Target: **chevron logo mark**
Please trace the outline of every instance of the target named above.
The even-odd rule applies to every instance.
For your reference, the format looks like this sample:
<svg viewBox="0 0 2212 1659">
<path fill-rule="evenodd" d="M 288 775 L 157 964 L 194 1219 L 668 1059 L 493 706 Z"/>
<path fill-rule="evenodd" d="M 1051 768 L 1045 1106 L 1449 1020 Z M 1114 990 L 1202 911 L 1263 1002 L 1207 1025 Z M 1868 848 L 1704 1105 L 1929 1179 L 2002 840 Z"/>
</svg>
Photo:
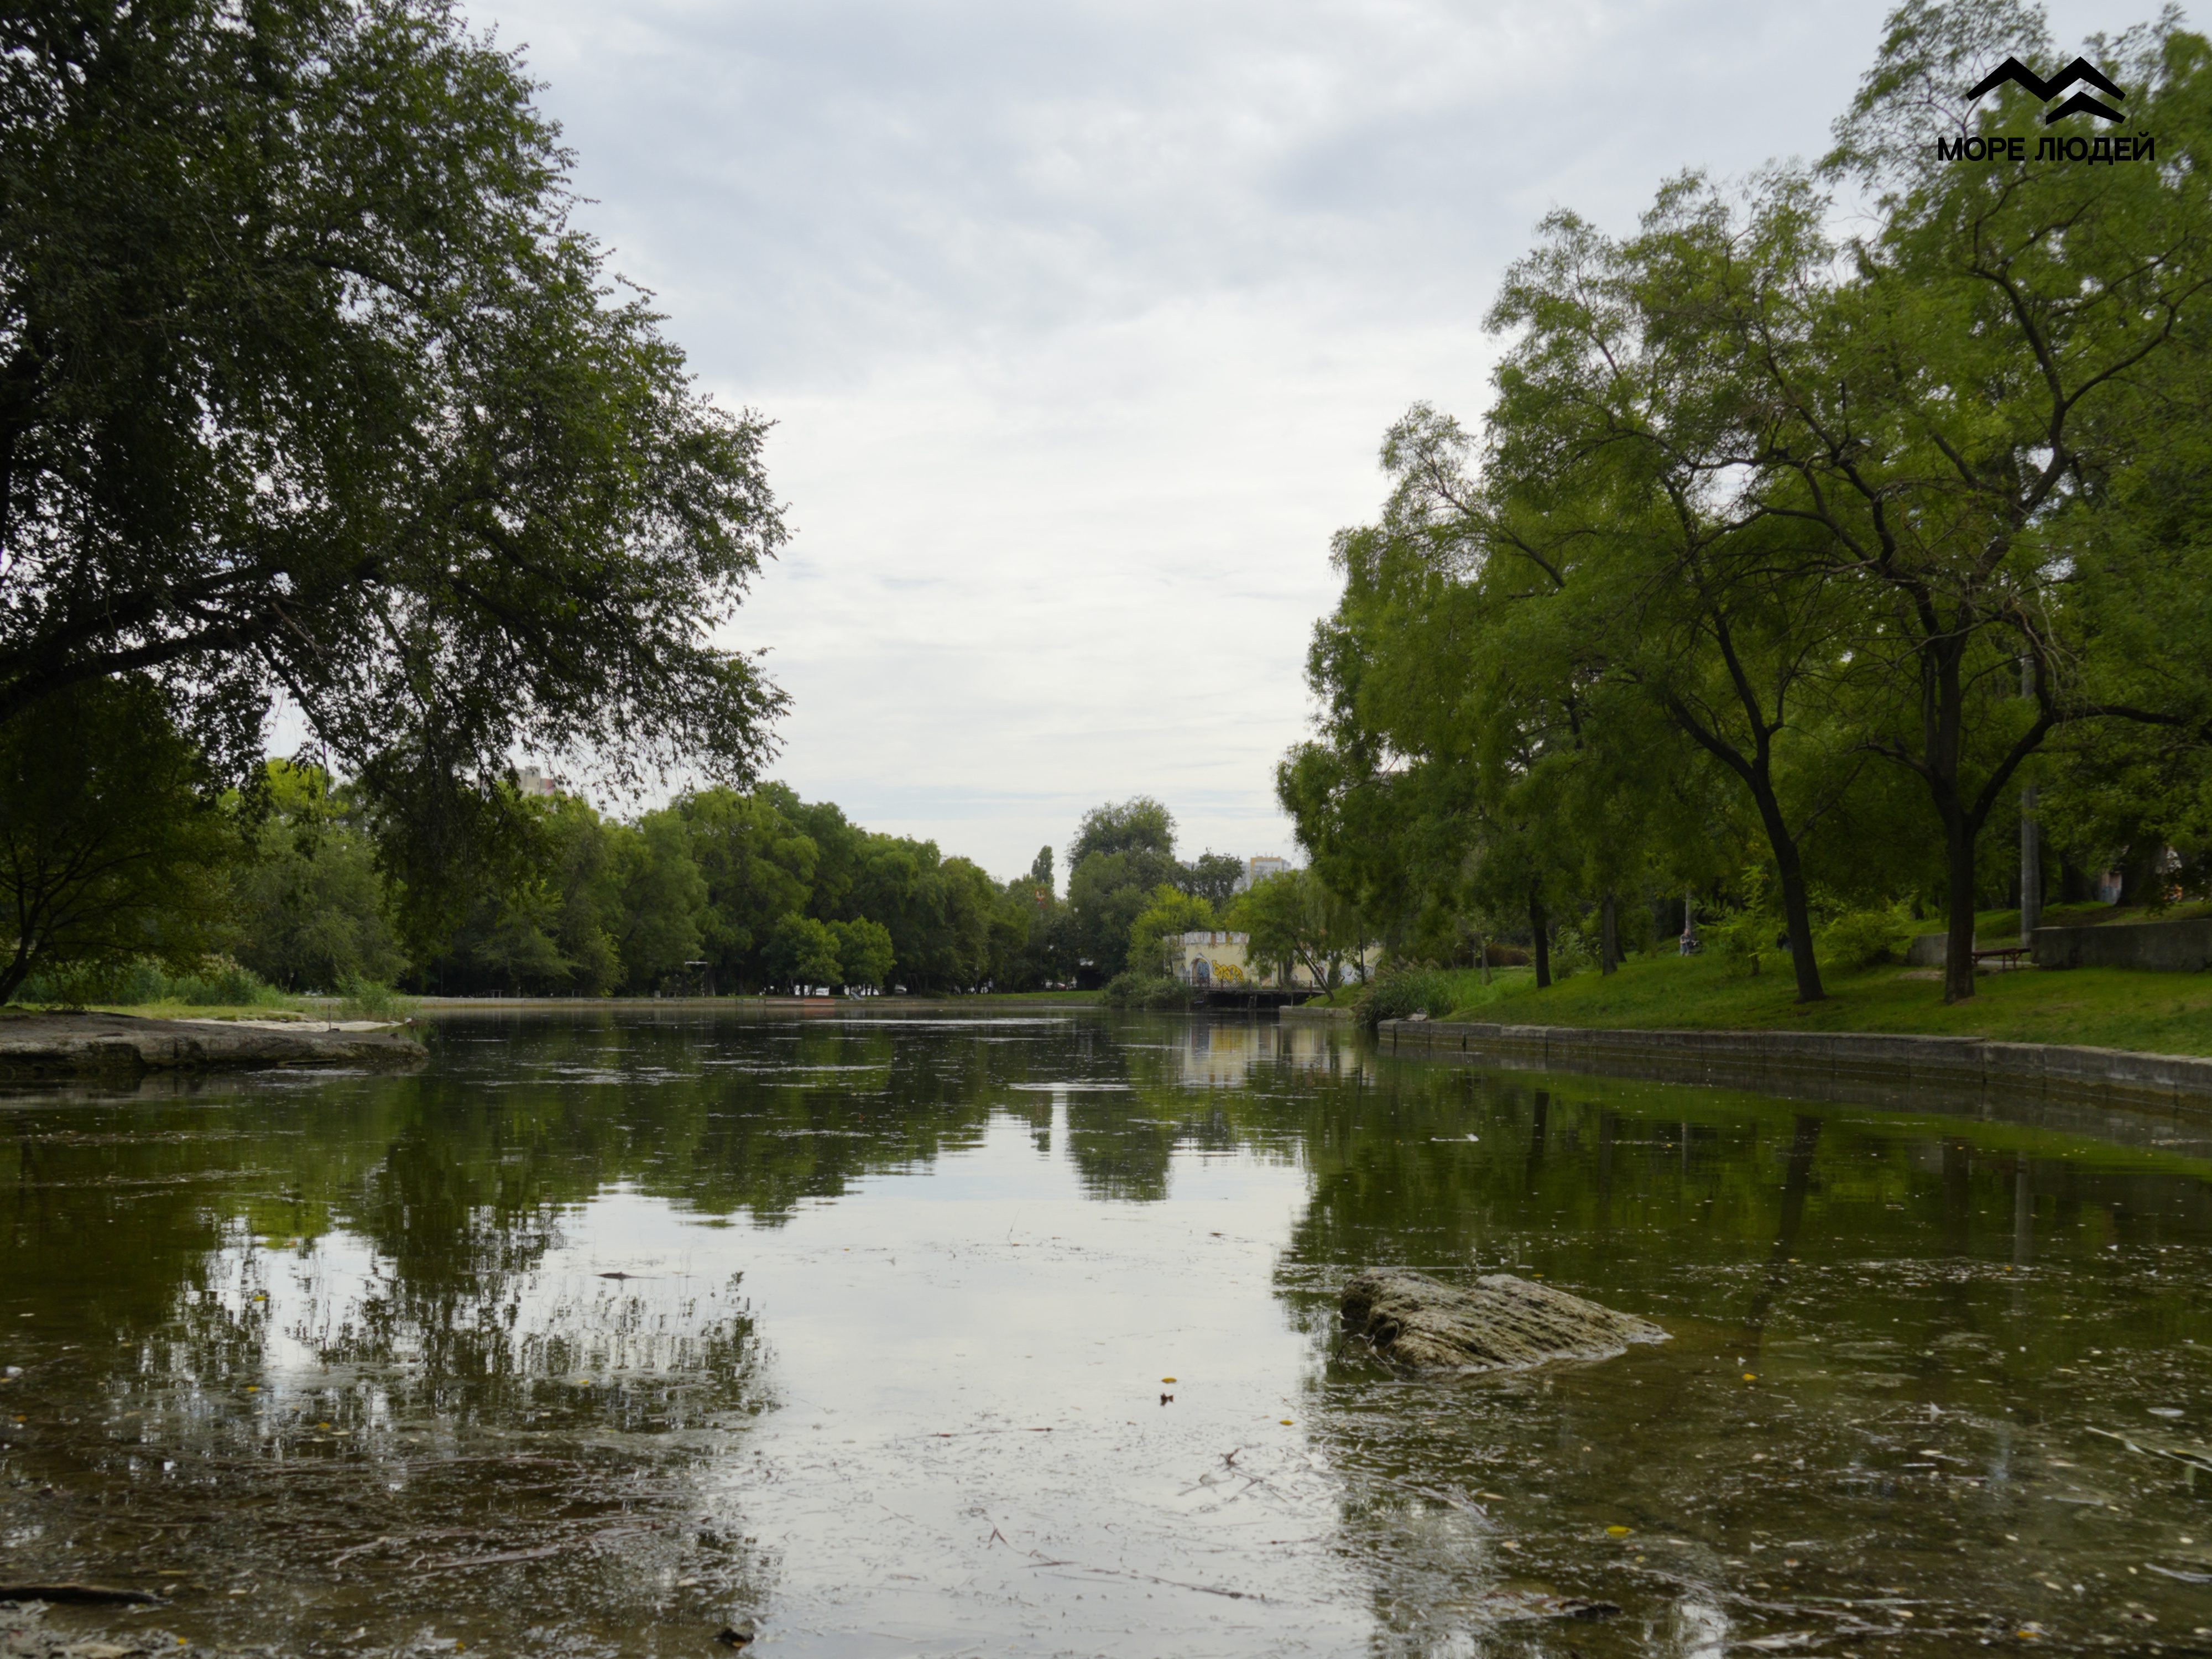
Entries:
<svg viewBox="0 0 2212 1659">
<path fill-rule="evenodd" d="M 2084 58 L 2079 57 L 2048 81 L 2040 78 L 2015 58 L 2010 58 L 1977 84 L 1966 94 L 1969 100 L 1977 100 L 2009 80 L 2045 101 L 2078 82 L 2085 82 L 2124 102 L 2125 91 Z M 2044 119 L 2047 125 L 2071 113 L 2089 113 L 2114 123 L 2125 118 L 2121 112 L 2083 92 L 2078 92 L 2055 108 L 2046 112 Z"/>
</svg>

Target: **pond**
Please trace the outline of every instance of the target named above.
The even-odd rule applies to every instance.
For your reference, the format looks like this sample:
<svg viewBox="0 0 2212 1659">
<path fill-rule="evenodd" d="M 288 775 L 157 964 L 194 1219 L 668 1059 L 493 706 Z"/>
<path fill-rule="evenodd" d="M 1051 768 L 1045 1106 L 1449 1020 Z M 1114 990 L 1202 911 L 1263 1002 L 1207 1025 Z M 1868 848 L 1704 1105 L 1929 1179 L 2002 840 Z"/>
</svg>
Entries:
<svg viewBox="0 0 2212 1659">
<path fill-rule="evenodd" d="M 0 1098 L 7 1216 L 0 1255 L 0 1579 L 156 1587 L 164 1607 L 54 1611 L 49 1624 L 304 1654 L 712 1655 L 724 1624 L 754 1617 L 759 1653 L 858 1655 L 1943 1654 L 2014 1650 L 2212 1652 L 2212 1127 L 2178 1118 L 2021 1109 L 1949 1116 L 1389 1059 L 1334 1030 L 1091 1013 L 785 1018 L 647 1010 L 441 1018 L 428 1066 L 408 1076 L 280 1073 L 118 1092 L 20 1090 Z M 1534 1275 L 1661 1322 L 1671 1339 L 1605 1362 L 1442 1381 L 1397 1376 L 1339 1330 L 1338 1287 L 1374 1263 Z"/>
</svg>

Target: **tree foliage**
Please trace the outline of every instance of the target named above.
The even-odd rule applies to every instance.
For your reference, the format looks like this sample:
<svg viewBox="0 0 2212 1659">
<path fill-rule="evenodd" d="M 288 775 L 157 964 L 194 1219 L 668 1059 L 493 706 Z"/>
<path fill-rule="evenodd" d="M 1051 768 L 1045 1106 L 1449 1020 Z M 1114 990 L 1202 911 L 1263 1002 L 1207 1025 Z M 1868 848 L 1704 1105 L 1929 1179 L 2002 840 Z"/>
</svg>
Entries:
<svg viewBox="0 0 2212 1659">
<path fill-rule="evenodd" d="M 337 784 L 319 767 L 276 762 L 268 765 L 260 816 L 246 829 L 246 857 L 237 879 L 240 914 L 238 961 L 269 983 L 289 991 L 335 990 L 349 979 L 389 983 L 408 965 L 392 927 L 357 791 Z"/>
<path fill-rule="evenodd" d="M 169 724 L 165 698 L 142 678 L 89 682 L 44 702 L 29 715 L 0 726 L 0 1003 L 6 1002 L 33 972 L 51 980 L 94 975 L 145 959 L 181 975 L 194 971 L 228 940 L 233 907 L 228 876 L 235 832 L 197 748 Z"/>
<path fill-rule="evenodd" d="M 2163 823 L 2186 820 L 2212 733 L 2201 497 L 2212 306 L 2212 196 L 2200 145 L 2212 88 L 2212 49 L 2167 17 L 2090 52 L 2128 87 L 2133 121 L 2159 134 L 2159 165 L 2086 166 L 2048 155 L 1962 167 L 1940 158 L 1936 140 L 2041 127 L 2041 107 L 2012 92 L 1972 107 L 1965 89 L 2003 57 L 2047 55 L 2040 15 L 1999 0 L 1904 6 L 1820 169 L 1773 169 L 1732 192 L 1692 174 L 1668 184 L 1633 236 L 1613 239 L 1570 212 L 1551 215 L 1489 317 L 1507 342 L 1480 434 L 1419 406 L 1385 440 L 1392 491 L 1378 522 L 1338 538 L 1345 597 L 1316 635 L 1309 672 L 1327 710 L 1321 736 L 1285 761 L 1279 787 L 1323 878 L 1390 919 L 1402 951 L 1453 910 L 1523 902 L 1542 981 L 1552 914 L 1657 881 L 1717 886 L 1745 905 L 1770 878 L 1802 1000 L 1823 994 L 1814 948 L 1816 895 L 1939 896 L 1949 916 L 1946 997 L 1971 996 L 1981 836 L 2018 803 L 2023 766 L 2058 732 L 2057 799 L 2086 817 L 2117 753 L 2162 784 Z M 1859 234 L 1835 235 L 1833 191 L 1851 181 L 1877 204 Z M 2118 832 L 2122 790 L 2103 785 L 2107 834 Z"/>
<path fill-rule="evenodd" d="M 1185 932 L 1217 929 L 1220 924 L 1212 904 L 1206 897 L 1188 893 L 1175 885 L 1164 884 L 1154 889 L 1146 905 L 1131 922 L 1126 961 L 1127 970 L 1148 978 L 1167 977 L 1173 964 L 1173 949 L 1169 941 Z"/>
<path fill-rule="evenodd" d="M 1357 961 L 1368 941 L 1365 927 L 1357 911 L 1308 869 L 1283 872 L 1258 881 L 1240 899 L 1231 920 L 1249 933 L 1248 957 L 1257 966 L 1290 981 L 1293 969 L 1304 969 L 1313 984 L 1333 990 L 1343 981 L 1346 963 Z"/>
<path fill-rule="evenodd" d="M 1104 803 L 1086 812 L 1070 846 L 1068 857 L 1071 872 L 1093 854 L 1110 855 L 1144 851 L 1171 856 L 1175 842 L 1175 819 L 1165 805 L 1152 797 L 1139 795 L 1120 803 Z"/>
<path fill-rule="evenodd" d="M 445 0 L 313 0 L 276 8 L 199 0 L 19 6 L 0 21 L 0 727 L 75 689 L 127 675 L 149 676 L 219 775 L 252 780 L 270 698 L 284 696 L 364 792 L 403 902 L 449 918 L 468 902 L 468 849 L 520 832 L 495 783 L 515 750 L 588 755 L 624 781 L 682 757 L 714 776 L 744 778 L 762 757 L 781 694 L 713 639 L 783 532 L 759 461 L 764 424 L 702 398 L 645 298 L 615 291 L 600 247 L 573 223 L 568 161 L 516 55 L 470 33 Z"/>
</svg>

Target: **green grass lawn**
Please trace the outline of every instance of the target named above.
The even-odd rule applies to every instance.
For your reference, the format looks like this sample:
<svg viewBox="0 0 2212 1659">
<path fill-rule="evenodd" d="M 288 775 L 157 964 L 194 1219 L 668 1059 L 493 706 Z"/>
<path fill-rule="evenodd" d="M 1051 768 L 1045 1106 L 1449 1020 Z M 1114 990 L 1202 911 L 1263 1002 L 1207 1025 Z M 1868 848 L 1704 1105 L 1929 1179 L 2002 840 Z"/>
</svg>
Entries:
<svg viewBox="0 0 2212 1659">
<path fill-rule="evenodd" d="M 942 1001 L 960 1005 L 1032 1005 L 1092 1006 L 1100 1003 L 1103 993 L 1094 990 L 1048 990 L 1021 993 L 993 993 L 942 997 L 919 995 L 908 997 L 890 996 L 880 1000 L 886 1006 L 895 1006 L 904 1001 Z"/>
<path fill-rule="evenodd" d="M 1528 974 L 1495 974 L 1492 1000 L 1462 1009 L 1454 1018 L 1596 1028 L 1778 1030 L 1972 1036 L 2013 1041 L 2059 1042 L 2175 1054 L 2212 1054 L 2212 975 L 2090 968 L 2063 971 L 2030 969 L 1977 975 L 1977 996 L 1959 1005 L 1944 1006 L 1939 980 L 1895 967 L 1823 975 L 1829 996 L 1821 1003 L 1799 1005 L 1785 957 L 1754 977 L 1720 957 L 1652 956 L 1629 962 L 1610 977 L 1589 970 L 1539 992 Z"/>
<path fill-rule="evenodd" d="M 269 1004 L 211 1005 L 172 1000 L 163 1000 L 132 1005 L 89 1005 L 83 1012 L 113 1013 L 154 1019 L 183 1019 L 203 1018 L 287 1020 L 325 1018 L 321 1013 L 307 1014 L 295 1000 L 279 1006 Z M 52 1013 L 71 1012 L 59 1006 L 37 1006 L 9 1012 Z"/>
</svg>

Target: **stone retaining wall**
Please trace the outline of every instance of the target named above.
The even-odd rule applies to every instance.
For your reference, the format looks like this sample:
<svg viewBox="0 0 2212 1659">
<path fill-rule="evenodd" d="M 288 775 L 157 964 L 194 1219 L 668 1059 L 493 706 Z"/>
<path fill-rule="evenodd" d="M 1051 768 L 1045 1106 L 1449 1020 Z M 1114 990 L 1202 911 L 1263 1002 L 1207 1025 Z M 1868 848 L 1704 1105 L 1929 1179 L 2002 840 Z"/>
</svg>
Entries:
<svg viewBox="0 0 2212 1659">
<path fill-rule="evenodd" d="M 2157 970 L 2199 971 L 2212 966 L 2212 917 L 2166 921 L 2110 923 L 2106 925 L 2039 927 L 2032 933 L 2032 959 L 2037 967 L 2060 969 L 2100 966 Z M 1909 966 L 1942 967 L 1947 960 L 1948 935 L 1940 933 L 1918 935 L 1910 941 L 1905 957 Z"/>
<path fill-rule="evenodd" d="M 1378 1032 L 1381 1047 L 1401 1053 L 1454 1055 L 1502 1066 L 1707 1083 L 1842 1100 L 1893 1103 L 1905 1096 L 2050 1096 L 2118 1105 L 2212 1109 L 2212 1057 L 2162 1055 L 2067 1045 L 2003 1042 L 1972 1038 L 1874 1034 L 1601 1030 L 1445 1021 L 1385 1021 Z"/>
<path fill-rule="evenodd" d="M 2185 920 L 2087 927 L 2040 927 L 2033 931 L 2033 960 L 2039 968 L 2063 968 L 2100 966 L 2197 972 L 2212 965 L 2212 917 Z"/>
</svg>

